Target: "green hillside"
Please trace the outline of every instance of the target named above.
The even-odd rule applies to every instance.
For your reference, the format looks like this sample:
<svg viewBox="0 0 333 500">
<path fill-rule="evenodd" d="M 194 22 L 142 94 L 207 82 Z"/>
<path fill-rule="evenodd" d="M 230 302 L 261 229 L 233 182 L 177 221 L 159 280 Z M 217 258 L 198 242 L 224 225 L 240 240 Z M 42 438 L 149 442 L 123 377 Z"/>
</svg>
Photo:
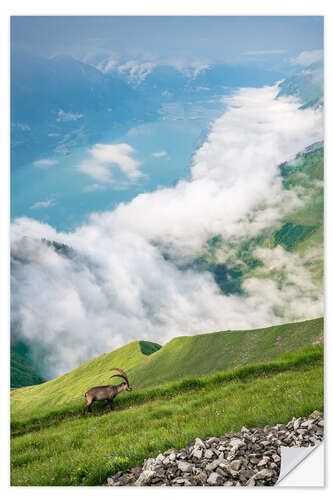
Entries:
<svg viewBox="0 0 333 500">
<path fill-rule="evenodd" d="M 21 341 L 17 341 L 11 345 L 10 373 L 11 377 L 11 388 L 15 388 L 19 387 L 32 385 L 36 384 L 40 384 L 45 381 L 40 375 L 36 369 L 32 360 L 30 351 L 28 347 L 25 343 Z"/>
<path fill-rule="evenodd" d="M 324 218 L 324 146 L 319 142 L 309 147 L 305 152 L 298 154 L 294 160 L 280 165 L 280 172 L 283 188 L 287 191 L 294 191 L 302 202 L 301 206 L 291 211 L 276 225 L 263 229 L 257 236 L 237 242 L 224 239 L 218 234 L 209 240 L 196 260 L 196 265 L 204 271 L 208 271 L 213 274 L 216 282 L 224 294 L 244 294 L 242 284 L 248 278 L 269 279 L 286 284 L 290 278 L 283 267 L 269 271 L 259 256 L 260 249 L 272 249 L 280 246 L 287 252 L 302 258 L 311 251 L 311 257 L 307 263 L 314 285 L 321 288 L 323 284 L 323 250 Z M 258 213 L 270 208 L 269 204 L 258 208 Z"/>
<path fill-rule="evenodd" d="M 62 376 L 39 385 L 19 388 L 11 392 L 11 402 L 12 416 L 15 418 L 20 417 L 24 417 L 28 414 L 34 415 L 47 414 L 59 408 L 66 408 L 70 405 L 75 405 L 84 401 L 84 394 L 91 386 L 110 384 L 110 368 L 115 367 L 119 367 L 127 371 L 130 368 L 138 364 L 146 357 L 160 348 L 159 344 L 143 341 L 134 341 L 116 350 L 98 357 L 86 363 Z M 114 378 L 114 384 L 122 380 Z"/>
<path fill-rule="evenodd" d="M 207 375 L 219 371 L 228 371 L 240 366 L 272 360 L 306 345 L 322 340 L 323 330 L 323 318 L 247 331 L 229 331 L 174 338 L 153 355 L 128 371 L 136 387 L 149 387 L 163 383 L 173 381 L 187 377 L 195 377 Z"/>
<path fill-rule="evenodd" d="M 88 416 L 64 414 L 61 419 L 30 422 L 24 429 L 14 426 L 11 444 L 11 485 L 63 485 L 101 485 L 118 470 L 140 465 L 148 456 L 155 456 L 171 447 L 182 448 L 197 437 L 206 438 L 240 430 L 243 425 L 249 428 L 288 422 L 293 417 L 307 416 L 316 409 L 323 411 L 323 347 L 316 344 L 284 356 L 275 361 L 251 365 L 203 378 L 188 379 L 159 388 L 134 391 L 119 399 L 113 414 L 98 407 Z"/>
<path fill-rule="evenodd" d="M 136 390 L 179 380 L 188 377 L 199 377 L 251 364 L 274 360 L 285 354 L 315 343 L 321 342 L 323 337 L 323 318 L 248 331 L 229 331 L 175 338 L 161 348 L 158 344 L 146 342 L 133 342 L 108 354 L 103 355 L 58 378 L 40 385 L 16 389 L 11 396 L 12 423 L 25 421 L 35 418 L 43 418 L 52 413 L 60 415 L 69 411 L 75 413 L 81 410 L 85 401 L 84 394 L 91 386 L 111 383 L 109 370 L 114 366 L 122 368 L 128 372 L 130 380 Z M 121 400 L 125 395 L 120 395 L 116 401 Z M 151 352 L 148 356 L 142 352 Z"/>
</svg>

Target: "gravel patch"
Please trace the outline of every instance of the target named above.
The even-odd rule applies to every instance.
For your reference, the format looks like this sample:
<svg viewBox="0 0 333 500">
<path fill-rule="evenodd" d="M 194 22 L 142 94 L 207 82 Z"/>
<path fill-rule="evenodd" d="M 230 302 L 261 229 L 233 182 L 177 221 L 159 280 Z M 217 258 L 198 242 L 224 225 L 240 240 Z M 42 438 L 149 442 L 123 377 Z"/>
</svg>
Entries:
<svg viewBox="0 0 333 500">
<path fill-rule="evenodd" d="M 281 446 L 294 447 L 304 447 L 315 446 L 323 440 L 324 432 L 324 422 L 322 413 L 315 411 L 308 417 L 293 418 L 289 423 L 250 429 L 243 427 L 240 432 L 226 434 L 221 437 L 211 437 L 205 440 L 197 438 L 194 443 L 180 450 L 172 448 L 154 458 L 149 458 L 144 461 L 143 466 L 117 472 L 114 476 L 107 479 L 107 486 L 273 486 L 279 477 L 280 469 Z"/>
</svg>

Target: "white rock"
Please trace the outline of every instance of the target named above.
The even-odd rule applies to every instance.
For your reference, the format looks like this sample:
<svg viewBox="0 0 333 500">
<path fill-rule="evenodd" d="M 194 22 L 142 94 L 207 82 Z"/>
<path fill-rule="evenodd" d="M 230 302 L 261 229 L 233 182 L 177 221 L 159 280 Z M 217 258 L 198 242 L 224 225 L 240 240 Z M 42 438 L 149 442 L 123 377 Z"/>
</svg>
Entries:
<svg viewBox="0 0 333 500">
<path fill-rule="evenodd" d="M 238 471 L 240 469 L 241 465 L 241 461 L 239 460 L 233 460 L 235 461 L 231 462 L 231 467 L 236 471 Z"/>
<path fill-rule="evenodd" d="M 198 448 L 194 448 L 193 453 L 192 451 L 192 456 L 200 460 L 202 457 L 202 449 Z"/>
<path fill-rule="evenodd" d="M 151 470 L 144 470 L 140 475 L 136 482 L 135 481 L 135 485 L 139 486 L 143 486 L 147 484 L 155 475 L 156 474 L 155 471 Z"/>
<path fill-rule="evenodd" d="M 165 458 L 163 454 L 160 454 L 156 457 L 155 461 L 158 463 L 163 462 L 163 461 Z"/>
<path fill-rule="evenodd" d="M 253 477 L 253 479 L 262 479 L 273 476 L 272 475 L 272 472 L 266 469 L 262 469 L 262 470 L 257 472 Z"/>
<path fill-rule="evenodd" d="M 236 438 L 237 439 L 231 439 L 230 444 L 230 445 L 234 452 L 235 451 L 236 451 L 241 447 L 245 445 L 244 441 L 241 440 Z"/>
<path fill-rule="evenodd" d="M 308 428 L 313 423 L 312 420 L 307 420 L 301 424 L 301 428 Z"/>
<path fill-rule="evenodd" d="M 218 473 L 212 472 L 208 478 L 207 481 L 207 483 L 211 485 L 215 485 L 217 484 L 217 480 L 219 477 Z"/>
<path fill-rule="evenodd" d="M 208 471 L 212 471 L 216 469 L 216 468 L 222 464 L 227 464 L 227 461 L 222 457 L 224 456 L 221 456 L 212 462 L 206 465 L 206 470 Z"/>
<path fill-rule="evenodd" d="M 204 457 L 208 459 L 211 459 L 214 455 L 214 453 L 209 449 L 208 448 L 205 452 Z"/>
<path fill-rule="evenodd" d="M 195 445 L 194 445 L 195 447 L 204 448 L 206 447 L 204 442 L 199 438 L 196 438 L 195 441 Z"/>
<path fill-rule="evenodd" d="M 193 467 L 192 464 L 189 463 L 184 461 L 178 461 L 178 463 L 177 464 L 179 469 L 183 472 L 191 472 Z"/>
</svg>

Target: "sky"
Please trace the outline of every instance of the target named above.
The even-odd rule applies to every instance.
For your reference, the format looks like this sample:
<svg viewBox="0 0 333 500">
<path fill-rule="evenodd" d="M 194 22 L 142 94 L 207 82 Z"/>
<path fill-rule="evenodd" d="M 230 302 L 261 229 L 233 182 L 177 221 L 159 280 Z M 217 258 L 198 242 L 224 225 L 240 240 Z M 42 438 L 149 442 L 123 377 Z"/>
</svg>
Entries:
<svg viewBox="0 0 333 500">
<path fill-rule="evenodd" d="M 11 39 L 12 47 L 23 48 L 37 55 L 49 57 L 61 54 L 66 54 L 89 62 L 112 54 L 124 57 L 135 57 L 146 60 L 172 61 L 189 58 L 207 62 L 233 62 L 274 59 L 285 61 L 303 51 L 322 49 L 323 37 L 323 16 L 200 16 L 196 17 L 168 16 L 111 17 L 57 16 L 14 16 L 11 20 Z"/>
</svg>

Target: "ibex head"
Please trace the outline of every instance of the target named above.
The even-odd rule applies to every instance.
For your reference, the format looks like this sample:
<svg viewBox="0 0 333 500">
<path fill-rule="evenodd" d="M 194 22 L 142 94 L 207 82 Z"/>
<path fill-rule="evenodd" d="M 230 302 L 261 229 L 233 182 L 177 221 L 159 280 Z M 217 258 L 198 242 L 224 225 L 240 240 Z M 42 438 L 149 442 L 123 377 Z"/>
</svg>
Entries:
<svg viewBox="0 0 333 500">
<path fill-rule="evenodd" d="M 132 391 L 132 387 L 130 386 L 126 372 L 118 368 L 112 368 L 111 371 L 114 370 L 118 371 L 120 373 L 112 375 L 110 378 L 116 377 L 120 377 L 124 379 L 126 381 L 122 384 L 124 384 L 124 390 L 131 391 Z"/>
</svg>

